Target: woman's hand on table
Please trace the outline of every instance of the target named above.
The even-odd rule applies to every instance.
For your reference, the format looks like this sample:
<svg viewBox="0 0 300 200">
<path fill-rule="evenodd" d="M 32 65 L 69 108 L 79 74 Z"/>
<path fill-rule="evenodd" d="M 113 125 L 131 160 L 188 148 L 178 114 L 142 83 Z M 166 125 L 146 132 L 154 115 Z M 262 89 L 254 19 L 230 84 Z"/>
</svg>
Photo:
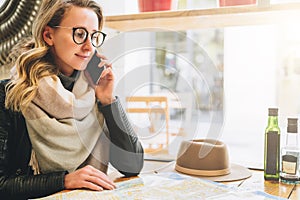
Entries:
<svg viewBox="0 0 300 200">
<path fill-rule="evenodd" d="M 65 189 L 75 189 L 84 188 L 99 191 L 101 191 L 105 189 L 110 190 L 116 189 L 116 185 L 110 180 L 106 174 L 95 168 L 89 165 L 87 165 L 87 166 L 65 175 L 64 182 Z"/>
</svg>

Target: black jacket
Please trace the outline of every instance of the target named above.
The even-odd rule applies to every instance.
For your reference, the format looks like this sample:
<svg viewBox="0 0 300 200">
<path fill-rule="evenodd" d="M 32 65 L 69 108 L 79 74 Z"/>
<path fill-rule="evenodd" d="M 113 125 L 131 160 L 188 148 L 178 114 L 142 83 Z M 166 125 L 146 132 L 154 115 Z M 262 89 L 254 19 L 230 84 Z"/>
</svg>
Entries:
<svg viewBox="0 0 300 200">
<path fill-rule="evenodd" d="M 25 120 L 21 113 L 5 109 L 4 105 L 5 101 L 5 85 L 9 80 L 2 80 L 0 83 L 0 199 L 22 199 L 35 198 L 48 195 L 60 191 L 64 189 L 64 177 L 67 172 L 63 171 L 55 172 L 46 174 L 34 175 L 31 169 L 28 165 L 31 153 L 31 144 L 27 130 Z M 143 149 L 134 132 L 118 99 L 109 106 L 102 106 L 98 103 L 98 107 L 103 114 L 109 131 L 109 136 L 111 141 L 110 150 L 110 163 L 117 169 L 126 176 L 138 175 L 143 166 Z M 129 155 L 128 152 L 134 152 Z"/>
</svg>

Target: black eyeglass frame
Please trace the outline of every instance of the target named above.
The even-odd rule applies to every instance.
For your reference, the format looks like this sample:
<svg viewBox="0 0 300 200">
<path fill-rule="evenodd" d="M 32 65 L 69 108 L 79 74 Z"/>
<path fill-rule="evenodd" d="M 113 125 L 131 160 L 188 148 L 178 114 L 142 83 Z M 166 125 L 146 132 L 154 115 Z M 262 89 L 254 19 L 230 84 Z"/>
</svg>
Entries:
<svg viewBox="0 0 300 200">
<path fill-rule="evenodd" d="M 72 36 L 74 43 L 78 44 L 79 45 L 80 45 L 86 42 L 87 39 L 89 35 L 91 35 L 91 42 L 93 46 L 97 48 L 103 45 L 104 42 L 107 35 L 108 34 L 104 34 L 106 33 L 100 31 L 96 31 L 90 34 L 84 27 L 73 27 L 57 26 L 53 26 L 53 28 L 61 28 L 72 29 L 73 33 L 72 31 Z M 75 31 L 79 29 L 81 29 L 85 31 L 86 32 L 86 36 L 84 40 L 81 42 L 77 42 L 75 39 Z M 102 34 L 103 38 L 102 43 L 101 41 L 100 45 L 95 45 L 93 42 L 93 35 L 95 34 L 98 33 Z"/>
</svg>

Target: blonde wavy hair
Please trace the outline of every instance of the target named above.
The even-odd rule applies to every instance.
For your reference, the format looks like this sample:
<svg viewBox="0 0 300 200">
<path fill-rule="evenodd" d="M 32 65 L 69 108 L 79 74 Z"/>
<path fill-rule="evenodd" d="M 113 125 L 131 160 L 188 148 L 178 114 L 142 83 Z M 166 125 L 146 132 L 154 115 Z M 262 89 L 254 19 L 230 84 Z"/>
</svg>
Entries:
<svg viewBox="0 0 300 200">
<path fill-rule="evenodd" d="M 29 40 L 24 46 L 25 50 L 16 60 L 15 64 L 17 72 L 15 77 L 12 77 L 6 88 L 6 96 L 5 107 L 14 111 L 24 111 L 36 95 L 38 84 L 40 79 L 46 76 L 51 76 L 56 77 L 59 71 L 58 68 L 53 61 L 50 48 L 44 40 L 43 35 L 44 30 L 47 25 L 51 27 L 59 25 L 63 18 L 65 13 L 71 6 L 75 6 L 92 9 L 97 15 L 99 23 L 99 30 L 101 30 L 103 25 L 103 20 L 102 9 L 95 1 L 87 0 L 43 0 L 38 14 L 32 28 L 32 40 Z"/>
</svg>

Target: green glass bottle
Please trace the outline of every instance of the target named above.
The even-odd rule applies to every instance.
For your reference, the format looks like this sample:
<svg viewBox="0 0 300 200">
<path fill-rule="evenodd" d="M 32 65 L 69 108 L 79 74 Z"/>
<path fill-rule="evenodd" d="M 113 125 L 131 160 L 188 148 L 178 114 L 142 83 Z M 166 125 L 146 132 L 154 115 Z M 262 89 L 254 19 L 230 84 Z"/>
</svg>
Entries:
<svg viewBox="0 0 300 200">
<path fill-rule="evenodd" d="M 269 108 L 268 113 L 268 125 L 265 130 L 265 134 L 264 153 L 264 179 L 267 180 L 271 180 L 278 181 L 279 179 L 280 173 L 280 129 L 278 125 L 278 108 Z"/>
</svg>

